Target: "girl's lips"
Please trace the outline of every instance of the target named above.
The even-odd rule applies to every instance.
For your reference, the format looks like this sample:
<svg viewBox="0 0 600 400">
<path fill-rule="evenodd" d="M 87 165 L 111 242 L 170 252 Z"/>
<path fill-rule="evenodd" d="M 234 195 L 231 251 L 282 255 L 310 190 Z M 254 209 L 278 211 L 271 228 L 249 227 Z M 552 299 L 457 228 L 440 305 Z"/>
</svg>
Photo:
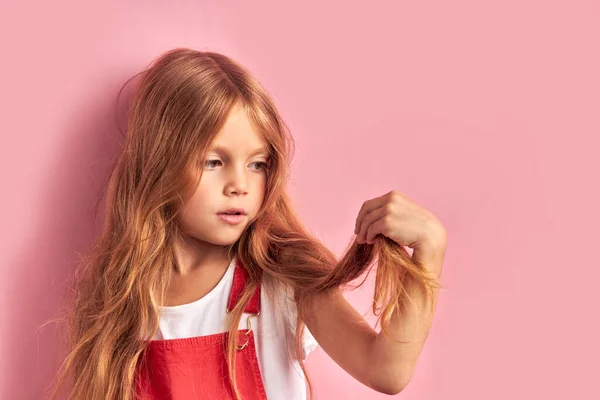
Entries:
<svg viewBox="0 0 600 400">
<path fill-rule="evenodd" d="M 242 214 L 238 215 L 234 215 L 222 213 L 218 213 L 217 216 L 220 220 L 226 223 L 234 225 L 237 224 L 241 223 L 246 217 L 246 215 Z"/>
<path fill-rule="evenodd" d="M 219 214 L 223 213 L 232 214 L 237 213 L 242 214 L 246 214 L 246 211 L 242 208 L 232 208 L 225 210 L 217 213 Z"/>
</svg>

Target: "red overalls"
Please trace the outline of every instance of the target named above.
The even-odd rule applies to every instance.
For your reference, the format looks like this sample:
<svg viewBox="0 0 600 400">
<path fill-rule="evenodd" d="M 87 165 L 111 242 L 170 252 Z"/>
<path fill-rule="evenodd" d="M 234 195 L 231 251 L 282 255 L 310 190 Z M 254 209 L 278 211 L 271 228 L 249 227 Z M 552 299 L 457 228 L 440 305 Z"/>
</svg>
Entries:
<svg viewBox="0 0 600 400">
<path fill-rule="evenodd" d="M 142 369 L 138 369 L 136 384 L 138 388 L 137 400 L 234 399 L 233 390 L 228 377 L 227 355 L 226 351 L 228 332 L 188 338 L 165 340 L 151 340 L 142 367 L 145 374 L 140 374 Z M 248 315 L 248 329 L 239 330 L 239 343 L 237 347 L 236 380 L 240 394 L 244 400 L 267 400 L 257 359 L 254 335 L 250 322 L 250 317 L 260 314 L 260 290 L 260 283 L 244 311 Z M 233 309 L 240 297 L 249 275 L 238 259 L 235 268 L 232 289 L 230 294 L 227 312 Z"/>
</svg>

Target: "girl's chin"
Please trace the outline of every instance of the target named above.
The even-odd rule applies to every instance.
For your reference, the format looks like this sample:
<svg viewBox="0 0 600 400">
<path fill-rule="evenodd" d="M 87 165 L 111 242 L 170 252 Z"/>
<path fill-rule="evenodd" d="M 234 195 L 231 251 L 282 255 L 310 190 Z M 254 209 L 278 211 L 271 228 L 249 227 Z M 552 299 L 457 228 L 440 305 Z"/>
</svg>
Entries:
<svg viewBox="0 0 600 400">
<path fill-rule="evenodd" d="M 214 237 L 208 240 L 208 242 L 212 243 L 213 245 L 220 246 L 229 246 L 233 244 L 239 240 L 241 236 L 241 232 L 238 233 L 229 235 L 222 235 L 218 238 L 214 238 Z"/>
</svg>

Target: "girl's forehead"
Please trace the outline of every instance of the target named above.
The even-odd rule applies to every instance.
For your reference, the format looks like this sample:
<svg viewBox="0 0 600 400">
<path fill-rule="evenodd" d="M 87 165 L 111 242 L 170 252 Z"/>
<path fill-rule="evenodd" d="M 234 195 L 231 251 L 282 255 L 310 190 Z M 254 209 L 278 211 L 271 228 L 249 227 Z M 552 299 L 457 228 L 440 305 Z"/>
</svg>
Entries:
<svg viewBox="0 0 600 400">
<path fill-rule="evenodd" d="M 269 150 L 265 143 L 256 143 L 252 144 L 248 143 L 239 143 L 228 144 L 220 142 L 214 144 L 210 147 L 210 151 L 215 152 L 221 154 L 229 155 L 237 153 L 246 153 L 250 156 L 261 155 L 269 155 Z"/>
<path fill-rule="evenodd" d="M 248 115 L 244 107 L 237 104 L 229 113 L 225 122 L 209 146 L 209 151 L 226 154 L 226 155 L 237 154 L 254 156 L 263 153 L 266 155 L 270 154 L 268 143 L 266 139 L 265 134 L 253 121 Z"/>
</svg>

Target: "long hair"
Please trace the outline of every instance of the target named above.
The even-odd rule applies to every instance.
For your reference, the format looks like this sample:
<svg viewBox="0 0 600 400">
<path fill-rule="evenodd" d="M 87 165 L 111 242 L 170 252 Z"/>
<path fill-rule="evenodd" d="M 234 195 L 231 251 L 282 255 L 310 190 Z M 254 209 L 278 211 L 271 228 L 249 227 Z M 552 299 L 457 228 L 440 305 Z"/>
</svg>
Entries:
<svg viewBox="0 0 600 400">
<path fill-rule="evenodd" d="M 387 335 L 391 315 L 418 290 L 430 300 L 439 281 L 422 266 L 412 260 L 404 248 L 386 237 L 378 236 L 372 245 L 352 242 L 340 260 L 302 225 L 285 191 L 294 144 L 293 139 L 267 91 L 246 68 L 220 53 L 177 48 L 164 53 L 142 72 L 129 108 L 126 133 L 122 148 L 110 173 L 105 193 L 106 211 L 102 227 L 90 254 L 84 260 L 75 276 L 72 304 L 66 318 L 68 351 L 59 371 L 58 380 L 52 395 L 53 400 L 66 381 L 71 381 L 70 399 L 135 399 L 136 370 L 142 360 L 151 337 L 157 332 L 160 314 L 158 307 L 164 303 L 170 280 L 170 269 L 176 263 L 172 245 L 183 234 L 176 217 L 199 183 L 203 163 L 210 145 L 235 104 L 240 103 L 268 144 L 271 156 L 263 205 L 236 242 L 228 247 L 228 252 L 235 254 L 249 272 L 249 280 L 236 307 L 232 310 L 227 347 L 229 376 L 235 395 L 239 398 L 235 373 L 238 325 L 244 310 L 262 275 L 267 275 L 283 287 L 291 289 L 298 306 L 295 339 L 295 355 L 307 379 L 312 399 L 313 390 L 302 359 L 302 345 L 305 318 L 312 311 L 311 294 L 343 286 L 359 277 L 377 263 L 373 309 Z M 185 171 L 198 171 L 191 180 Z"/>
</svg>

